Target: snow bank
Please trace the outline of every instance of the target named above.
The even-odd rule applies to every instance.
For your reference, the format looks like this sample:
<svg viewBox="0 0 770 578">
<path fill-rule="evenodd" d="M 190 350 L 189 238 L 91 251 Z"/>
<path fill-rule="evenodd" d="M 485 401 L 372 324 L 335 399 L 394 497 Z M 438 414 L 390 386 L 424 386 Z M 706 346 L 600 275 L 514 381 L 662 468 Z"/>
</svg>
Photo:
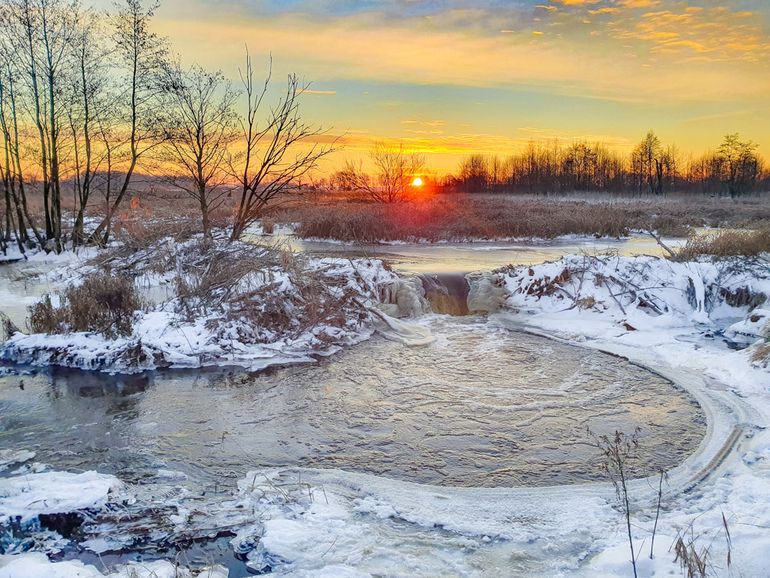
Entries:
<svg viewBox="0 0 770 578">
<path fill-rule="evenodd" d="M 29 250 L 25 253 L 21 253 L 16 244 L 10 244 L 7 249 L 6 254 L 0 253 L 0 264 L 21 261 L 25 261 L 35 263 L 57 263 L 62 264 L 86 260 L 96 255 L 98 250 L 93 247 L 80 247 L 75 250 L 65 250 L 58 254 L 52 251 L 48 252 L 38 249 Z"/>
<path fill-rule="evenodd" d="M 729 326 L 724 332 L 725 336 L 735 343 L 742 344 L 752 344 L 759 340 L 767 339 L 770 335 L 770 310 L 764 309 L 755 309 L 743 320 Z"/>
<path fill-rule="evenodd" d="M 232 541 L 233 549 L 247 560 L 247 565 L 257 573 L 273 572 L 295 576 L 367 577 L 407 573 L 413 577 L 473 575 L 472 562 L 466 557 L 483 543 L 482 539 L 441 532 L 430 518 L 433 504 L 424 504 L 422 510 L 426 520 L 408 523 L 388 501 L 375 499 L 369 492 L 377 490 L 378 484 L 393 488 L 410 496 L 413 489 L 421 499 L 431 491 L 427 487 L 384 480 L 373 476 L 350 474 L 332 470 L 327 471 L 277 472 L 254 471 L 238 482 L 239 493 L 238 500 L 239 509 L 260 512 L 259 521 L 243 528 Z M 372 485 L 359 486 L 358 482 L 373 481 Z M 308 474 L 310 483 L 302 482 Z"/>
<path fill-rule="evenodd" d="M 600 331 L 604 330 L 608 321 L 627 332 L 700 327 L 705 331 L 722 333 L 738 319 L 758 317 L 754 307 L 770 298 L 770 269 L 764 263 L 745 260 L 679 263 L 653 257 L 600 257 L 573 256 L 536 266 L 509 268 L 499 271 L 510 294 L 506 304 L 509 309 L 534 315 L 558 315 L 559 327 L 549 326 L 548 330 L 557 330 L 560 336 L 591 334 L 590 326 L 598 322 Z"/>
<path fill-rule="evenodd" d="M 0 556 L 0 578 L 102 578 L 103 576 L 94 566 L 86 565 L 79 561 L 71 561 L 56 563 L 51 563 L 45 554 L 39 553 L 29 553 L 15 556 Z"/>
<path fill-rule="evenodd" d="M 329 300 L 339 299 L 340 307 L 332 308 L 335 318 L 320 317 L 316 320 L 301 320 L 297 306 L 304 298 L 296 284 L 297 275 L 302 276 L 304 272 L 290 275 L 279 265 L 267 269 L 259 275 L 247 273 L 233 290 L 239 297 L 260 294 L 247 304 L 256 311 L 261 307 L 276 307 L 275 317 L 285 316 L 291 322 L 284 327 L 275 328 L 258 322 L 249 313 L 230 315 L 227 302 L 215 308 L 205 304 L 193 315 L 182 307 L 178 296 L 152 305 L 145 311 L 137 312 L 132 332 L 129 336 L 109 340 L 99 333 L 31 334 L 17 333 L 0 345 L 0 360 L 31 365 L 57 365 L 94 370 L 129 372 L 166 367 L 240 366 L 254 371 L 271 365 L 314 361 L 316 355 L 329 355 L 344 347 L 368 338 L 374 330 L 367 309 L 378 302 L 381 288 L 394 282 L 397 277 L 385 268 L 381 261 L 364 259 L 309 258 L 303 262 L 307 275 L 317 275 Z M 166 274 L 148 273 L 153 253 L 148 249 L 143 255 L 145 272 L 131 270 L 133 274 L 152 284 L 173 284 L 173 270 Z M 61 287 L 77 282 L 94 267 L 60 271 Z M 272 309 L 262 316 L 269 319 Z M 110 262 L 110 268 L 123 263 Z"/>
<path fill-rule="evenodd" d="M 668 576 L 679 572 L 672 546 L 677 536 L 696 537 L 696 549 L 709 548 L 709 574 L 756 576 L 766 575 L 770 537 L 770 374 L 757 368 L 752 359 L 754 348 L 741 351 L 732 350 L 718 339 L 722 334 L 732 342 L 740 335 L 756 345 L 765 343 L 768 313 L 759 307 L 770 297 L 770 269 L 765 262 L 745 259 L 680 263 L 648 257 L 612 257 L 594 258 L 575 256 L 536 266 L 512 268 L 500 271 L 509 293 L 508 312 L 496 316 L 493 321 L 514 329 L 528 330 L 620 355 L 660 372 L 693 393 L 708 415 L 708 432 L 698 452 L 668 475 L 653 561 L 648 558 L 654 514 L 656 480 L 645 480 L 631 492 L 633 537 L 640 551 L 639 576 Z M 587 563 L 579 567 L 579 576 L 624 576 L 631 571 L 629 547 L 619 520 L 587 552 Z M 728 553 L 733 564 L 728 571 Z"/>
<path fill-rule="evenodd" d="M 16 556 L 0 556 L 0 578 L 227 578 L 228 573 L 227 569 L 221 566 L 212 566 L 193 572 L 167 561 L 137 562 L 119 567 L 115 572 L 104 574 L 91 565 L 86 565 L 79 561 L 50 562 L 44 554 L 36 553 L 30 553 Z"/>
<path fill-rule="evenodd" d="M 68 513 L 101 508 L 108 504 L 122 501 L 126 497 L 121 495 L 124 488 L 122 483 L 114 476 L 96 473 L 91 471 L 78 474 L 63 472 L 46 472 L 23 475 L 0 479 L 0 522 L 19 517 L 22 522 L 30 520 L 42 514 L 51 514 Z"/>
<path fill-rule="evenodd" d="M 36 453 L 29 450 L 23 450 L 15 451 L 5 449 L 7 450 L 0 450 L 0 472 L 4 471 L 12 466 L 22 464 L 31 460 L 35 457 Z"/>
</svg>

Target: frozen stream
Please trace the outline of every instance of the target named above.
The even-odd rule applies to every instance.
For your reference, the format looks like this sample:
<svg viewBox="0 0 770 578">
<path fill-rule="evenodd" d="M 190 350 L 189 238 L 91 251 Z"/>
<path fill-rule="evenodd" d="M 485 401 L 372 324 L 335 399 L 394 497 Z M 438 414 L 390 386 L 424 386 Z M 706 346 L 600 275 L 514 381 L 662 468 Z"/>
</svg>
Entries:
<svg viewBox="0 0 770 578">
<path fill-rule="evenodd" d="M 78 471 L 94 470 L 114 475 L 153 494 L 189 495 L 204 513 L 217 505 L 250 470 L 265 471 L 284 468 L 346 487 L 368 479 L 406 495 L 441 487 L 449 492 L 525 486 L 539 493 L 545 487 L 603 480 L 593 436 L 640 428 L 641 458 L 636 475 L 649 475 L 678 466 L 699 447 L 706 431 L 705 414 L 692 396 L 666 379 L 618 357 L 503 328 L 485 318 L 429 315 L 417 320 L 438 338 L 432 345 L 411 348 L 378 337 L 314 365 L 280 368 L 259 375 L 222 371 L 177 371 L 118 376 L 63 370 L 35 371 L 12 369 L 0 377 L 0 448 L 35 451 L 35 460 L 55 470 Z M 657 253 L 654 243 L 640 238 L 614 242 L 559 241 L 540 245 L 492 244 L 377 247 L 357 248 L 321 243 L 303 243 L 302 249 L 309 252 L 386 257 L 401 271 L 435 273 L 486 270 L 509 263 L 534 263 L 577 252 Z M 417 526 L 402 520 L 375 521 L 363 512 L 375 551 L 421 568 L 415 575 L 495 574 L 495 567 L 531 572 L 540 564 L 508 543 L 465 538 L 438 528 Z M 0 267 L 0 310 L 22 325 L 27 305 L 52 288 L 44 276 L 31 282 L 30 274 L 52 270 L 50 263 L 23 263 Z M 191 564 L 213 560 L 228 564 L 233 578 L 247 575 L 246 565 L 234 558 L 226 538 L 182 549 Z M 142 556 L 170 556 L 168 545 L 144 543 Z M 140 555 L 131 547 L 118 556 L 107 553 L 102 558 L 108 564 Z M 66 555 L 97 563 L 94 553 L 69 551 Z M 571 557 L 576 547 L 566 540 L 561 555 Z M 350 490 L 352 503 L 357 503 L 360 490 Z"/>
<path fill-rule="evenodd" d="M 406 496 L 420 485 L 435 499 L 437 489 L 479 491 L 472 487 L 548 486 L 601 480 L 598 456 L 588 429 L 598 434 L 641 428 L 641 475 L 677 466 L 698 447 L 705 431 L 705 415 L 691 396 L 665 379 L 620 358 L 497 327 L 478 317 L 426 316 L 422 321 L 440 338 L 431 346 L 410 348 L 377 337 L 314 366 L 279 369 L 266 374 L 171 372 L 120 377 L 61 370 L 0 377 L 0 445 L 3 449 L 35 451 L 35 459 L 56 470 L 109 472 L 128 482 L 142 495 L 127 526 L 122 517 L 85 537 L 129 540 L 133 533 L 155 525 L 156 507 L 169 508 L 181 498 L 184 509 L 194 508 L 206 528 L 228 527 L 216 514 L 245 472 L 290 467 L 289 481 L 328 471 L 330 487 L 364 484 L 351 494 L 351 509 L 374 482 Z M 400 568 L 416 563 L 414 576 L 455 575 L 495 575 L 503 569 L 548 576 L 541 553 L 524 553 L 514 542 L 486 541 L 396 520 L 382 520 L 362 512 L 350 520 L 351 541 L 362 524 L 378 554 L 371 560 L 373 572 L 381 563 Z M 68 550 L 67 555 L 95 564 L 176 556 L 194 566 L 214 561 L 228 565 L 231 577 L 247 576 L 246 563 L 235 559 L 227 538 L 170 545 L 164 532 L 114 554 Z M 566 539 L 558 556 L 571 558 L 579 547 Z M 332 537 L 320 549 L 347 547 Z"/>
<path fill-rule="evenodd" d="M 429 347 L 409 348 L 377 338 L 315 366 L 282 369 L 258 376 L 178 372 L 118 377 L 66 371 L 0 378 L 0 442 L 3 448 L 36 450 L 38 460 L 67 471 L 95 469 L 134 482 L 156 475 L 158 469 L 183 471 L 199 490 L 242 476 L 245 468 L 295 466 L 333 468 L 434 485 L 500 487 L 562 484 L 601 479 L 597 453 L 587 429 L 599 434 L 641 428 L 644 475 L 678 465 L 698 444 L 704 431 L 703 416 L 694 401 L 668 381 L 623 360 L 520 333 L 491 328 L 482 319 L 436 317 L 424 320 L 441 339 Z"/>
<path fill-rule="evenodd" d="M 594 254 L 611 252 L 621 255 L 661 255 L 665 252 L 651 236 L 638 234 L 622 239 L 578 237 L 566 237 L 549 240 L 515 241 L 480 241 L 469 243 L 445 243 L 349 244 L 319 240 L 303 240 L 281 231 L 271 235 L 255 235 L 251 238 L 258 243 L 283 245 L 293 250 L 312 254 L 351 257 L 365 257 L 385 259 L 399 272 L 412 273 L 466 273 L 491 270 L 508 265 L 530 265 L 558 259 L 569 254 Z M 683 244 L 685 239 L 665 239 L 666 245 L 673 248 Z"/>
</svg>

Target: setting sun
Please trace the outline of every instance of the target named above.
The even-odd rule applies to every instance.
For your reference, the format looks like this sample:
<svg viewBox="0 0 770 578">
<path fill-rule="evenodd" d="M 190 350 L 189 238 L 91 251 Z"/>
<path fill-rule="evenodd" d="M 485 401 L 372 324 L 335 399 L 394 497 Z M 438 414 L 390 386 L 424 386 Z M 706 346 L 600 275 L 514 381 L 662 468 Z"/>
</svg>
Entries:
<svg viewBox="0 0 770 578">
<path fill-rule="evenodd" d="M 546 576 L 623 578 L 659 575 L 770 577 L 770 108 L 770 0 L 0 0 L 0 578 L 240 577 L 254 574 L 336 576 Z"/>
</svg>

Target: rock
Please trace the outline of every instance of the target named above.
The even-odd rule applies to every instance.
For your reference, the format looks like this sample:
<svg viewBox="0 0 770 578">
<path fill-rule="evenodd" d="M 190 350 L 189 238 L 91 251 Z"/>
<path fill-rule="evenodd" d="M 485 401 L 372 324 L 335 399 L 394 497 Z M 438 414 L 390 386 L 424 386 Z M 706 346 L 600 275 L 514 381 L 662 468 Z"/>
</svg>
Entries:
<svg viewBox="0 0 770 578">
<path fill-rule="evenodd" d="M 755 309 L 742 321 L 736 323 L 728 327 L 724 332 L 724 337 L 732 343 L 740 345 L 750 345 L 758 340 L 770 337 L 770 310 L 762 309 Z"/>
<path fill-rule="evenodd" d="M 467 300 L 468 306 L 468 310 L 472 313 L 489 313 L 497 311 L 502 308 L 506 301 L 507 295 L 503 280 L 500 276 L 490 273 L 479 275 L 469 276 L 469 282 L 470 288 Z"/>
</svg>

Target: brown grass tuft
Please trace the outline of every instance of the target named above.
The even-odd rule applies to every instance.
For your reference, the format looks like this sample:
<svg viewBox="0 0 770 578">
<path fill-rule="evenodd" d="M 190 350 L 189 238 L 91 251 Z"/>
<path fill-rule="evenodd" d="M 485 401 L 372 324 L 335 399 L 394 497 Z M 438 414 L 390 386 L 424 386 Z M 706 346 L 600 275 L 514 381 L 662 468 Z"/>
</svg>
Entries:
<svg viewBox="0 0 770 578">
<path fill-rule="evenodd" d="M 68 287 L 61 297 L 59 306 L 53 306 L 50 296 L 46 295 L 40 302 L 30 308 L 29 326 L 34 333 L 58 334 L 72 332 L 98 332 L 111 339 L 132 334 L 134 313 L 143 306 L 133 281 L 128 277 L 114 276 L 101 272 L 86 276 L 82 284 Z"/>
<path fill-rule="evenodd" d="M 737 231 L 729 230 L 707 235 L 690 236 L 685 246 L 676 252 L 675 258 L 680 261 L 690 261 L 702 257 L 728 258 L 733 257 L 756 257 L 764 253 L 770 252 L 770 227 L 751 231 Z"/>
</svg>

